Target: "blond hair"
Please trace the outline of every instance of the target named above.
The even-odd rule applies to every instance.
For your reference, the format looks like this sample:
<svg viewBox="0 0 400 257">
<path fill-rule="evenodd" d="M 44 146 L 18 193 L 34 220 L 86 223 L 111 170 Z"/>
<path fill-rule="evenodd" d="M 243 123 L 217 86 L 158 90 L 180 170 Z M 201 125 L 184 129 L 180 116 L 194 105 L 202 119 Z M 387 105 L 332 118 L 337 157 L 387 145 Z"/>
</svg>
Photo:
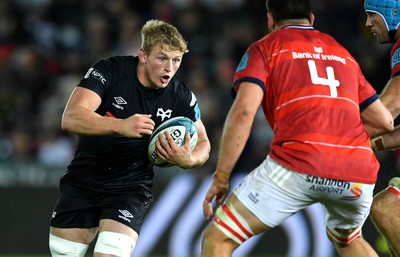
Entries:
<svg viewBox="0 0 400 257">
<path fill-rule="evenodd" d="M 183 53 L 188 53 L 187 43 L 183 37 L 177 29 L 173 26 L 163 21 L 157 20 L 148 20 L 144 25 L 141 30 L 142 42 L 141 46 L 145 52 L 150 53 L 153 49 L 158 47 L 159 49 L 173 51 L 179 51 Z"/>
</svg>

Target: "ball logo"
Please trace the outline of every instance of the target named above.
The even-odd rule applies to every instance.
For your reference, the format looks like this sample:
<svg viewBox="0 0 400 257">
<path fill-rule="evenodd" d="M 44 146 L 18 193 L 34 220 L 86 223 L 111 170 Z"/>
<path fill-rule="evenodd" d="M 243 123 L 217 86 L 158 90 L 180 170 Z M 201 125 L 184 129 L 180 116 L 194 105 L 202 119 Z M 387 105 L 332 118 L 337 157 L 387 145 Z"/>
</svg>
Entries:
<svg viewBox="0 0 400 257">
<path fill-rule="evenodd" d="M 162 167 L 169 167 L 174 165 L 167 162 L 162 159 L 158 154 L 156 143 L 159 139 L 160 134 L 166 140 L 165 132 L 169 133 L 169 134 L 176 145 L 180 146 L 184 145 L 186 137 L 186 132 L 189 132 L 190 136 L 190 147 L 192 151 L 197 143 L 198 136 L 197 132 L 197 128 L 193 121 L 186 117 L 178 116 L 173 118 L 166 121 L 158 126 L 153 132 L 149 139 L 148 150 L 148 156 L 150 161 L 157 166 Z"/>
<path fill-rule="evenodd" d="M 178 127 L 176 128 L 175 128 L 171 131 L 169 133 L 172 138 L 176 144 L 180 146 L 184 144 L 184 137 L 182 136 L 184 133 L 184 131 Z M 153 161 L 154 160 L 158 158 L 157 150 L 155 147 L 154 151 L 151 152 L 150 157 Z M 164 137 L 165 139 L 165 136 Z"/>
<path fill-rule="evenodd" d="M 150 158 L 151 160 L 155 160 L 158 156 L 156 148 L 152 153 L 151 151 Z"/>
<path fill-rule="evenodd" d="M 181 138 L 182 132 L 181 130 L 177 129 L 173 130 L 170 134 L 171 136 L 174 140 L 176 144 L 181 145 L 183 144 L 183 139 Z"/>
</svg>

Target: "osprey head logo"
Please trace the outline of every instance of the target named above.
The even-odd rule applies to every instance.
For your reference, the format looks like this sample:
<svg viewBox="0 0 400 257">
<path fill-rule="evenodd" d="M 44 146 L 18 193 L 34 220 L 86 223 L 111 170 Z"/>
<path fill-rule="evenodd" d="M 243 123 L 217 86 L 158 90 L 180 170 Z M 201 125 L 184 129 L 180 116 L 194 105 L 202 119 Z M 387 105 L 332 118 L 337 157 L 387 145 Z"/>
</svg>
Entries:
<svg viewBox="0 0 400 257">
<path fill-rule="evenodd" d="M 164 121 L 165 118 L 170 118 L 172 113 L 172 110 L 168 109 L 165 112 L 162 108 L 158 108 L 157 113 L 156 117 L 157 115 L 157 117 L 161 117 L 161 121 Z"/>
</svg>

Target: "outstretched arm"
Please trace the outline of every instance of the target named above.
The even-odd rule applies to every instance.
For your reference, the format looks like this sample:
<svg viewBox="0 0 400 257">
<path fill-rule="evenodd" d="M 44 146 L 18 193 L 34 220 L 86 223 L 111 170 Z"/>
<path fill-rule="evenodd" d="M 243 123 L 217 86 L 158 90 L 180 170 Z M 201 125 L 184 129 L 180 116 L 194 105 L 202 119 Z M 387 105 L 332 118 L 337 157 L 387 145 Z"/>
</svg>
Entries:
<svg viewBox="0 0 400 257">
<path fill-rule="evenodd" d="M 263 91 L 258 85 L 251 83 L 245 82 L 240 85 L 238 93 L 225 122 L 219 152 L 218 160 L 216 170 L 214 174 L 212 184 L 208 190 L 203 205 L 203 211 L 206 218 L 210 219 L 213 214 L 212 206 L 211 204 L 214 198 L 216 198 L 216 203 L 220 205 L 229 189 L 229 177 L 241 154 L 249 137 L 250 133 L 256 113 L 261 103 L 263 96 Z"/>
</svg>

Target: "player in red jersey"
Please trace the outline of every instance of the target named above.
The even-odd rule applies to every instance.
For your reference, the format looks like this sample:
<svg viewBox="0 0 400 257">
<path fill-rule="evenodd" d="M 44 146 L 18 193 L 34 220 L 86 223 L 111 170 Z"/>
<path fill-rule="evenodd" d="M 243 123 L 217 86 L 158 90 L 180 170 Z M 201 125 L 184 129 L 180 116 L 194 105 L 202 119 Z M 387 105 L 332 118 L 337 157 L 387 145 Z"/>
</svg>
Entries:
<svg viewBox="0 0 400 257">
<path fill-rule="evenodd" d="M 400 4 L 398 1 L 391 0 L 383 1 L 377 1 L 365 0 L 364 7 L 367 14 L 366 26 L 371 29 L 371 31 L 379 43 L 394 43 L 391 53 L 391 76 L 380 97 L 381 101 L 389 110 L 395 119 L 400 113 L 400 103 L 399 99 L 400 95 L 400 38 L 399 30 L 400 20 L 399 14 Z M 378 229 L 387 240 L 392 257 L 400 257 L 400 235 L 399 231 L 400 225 L 400 178 L 396 177 L 390 180 L 388 187 L 377 194 L 374 198 L 371 210 L 371 218 Z M 400 148 L 400 129 L 397 129 L 390 133 L 376 137 L 371 140 L 374 150 L 377 151 L 388 149 L 392 150 Z"/>
<path fill-rule="evenodd" d="M 361 229 L 369 213 L 379 164 L 371 148 L 370 137 L 394 130 L 392 115 L 384 106 L 373 88 L 365 79 L 358 64 L 348 52 L 330 36 L 315 30 L 312 26 L 314 20 L 309 0 L 269 0 L 266 5 L 270 34 L 250 45 L 238 66 L 234 78 L 233 92 L 235 99 L 225 123 L 218 161 L 213 181 L 205 196 L 203 211 L 208 220 L 213 215 L 212 202 L 214 198 L 220 206 L 216 209 L 214 221 L 204 232 L 202 243 L 202 257 L 230 257 L 234 250 L 253 235 L 261 233 L 279 225 L 282 221 L 312 204 L 320 202 L 324 208 L 327 234 L 341 256 L 378 256 L 361 235 Z M 260 105 L 274 133 L 271 150 L 266 159 L 244 179 L 222 205 L 229 188 L 229 177 L 248 139 L 256 113 Z"/>
</svg>

